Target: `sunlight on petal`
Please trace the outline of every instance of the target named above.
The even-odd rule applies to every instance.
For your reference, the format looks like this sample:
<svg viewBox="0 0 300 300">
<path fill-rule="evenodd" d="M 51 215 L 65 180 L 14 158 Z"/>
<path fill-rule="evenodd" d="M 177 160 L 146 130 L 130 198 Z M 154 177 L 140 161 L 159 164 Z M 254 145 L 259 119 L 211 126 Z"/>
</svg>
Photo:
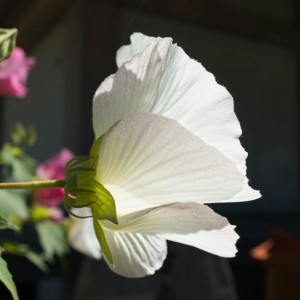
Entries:
<svg viewBox="0 0 300 300">
<path fill-rule="evenodd" d="M 115 198 L 117 210 L 120 215 L 133 211 L 168 203 L 189 201 L 204 203 L 225 201 L 241 190 L 244 178 L 238 171 L 234 164 L 215 149 L 207 145 L 198 138 L 186 130 L 175 121 L 164 117 L 147 113 L 136 113 L 119 122 L 104 136 L 99 155 L 99 162 L 97 170 L 97 179 L 105 185 Z"/>
<path fill-rule="evenodd" d="M 114 265 L 112 267 L 108 262 L 108 264 L 113 271 L 123 276 L 133 278 L 143 277 L 152 274 L 162 266 L 167 254 L 167 245 L 165 239 L 154 236 L 139 234 L 140 233 L 114 232 L 104 228 L 107 241 L 113 256 Z"/>
<path fill-rule="evenodd" d="M 119 219 L 119 225 L 110 224 L 106 223 L 111 230 L 141 233 L 147 235 L 156 235 L 172 241 L 192 246 L 223 257 L 233 257 L 237 251 L 235 246 L 238 236 L 234 230 L 235 226 L 230 225 L 227 219 L 217 214 L 207 206 L 195 203 L 174 203 L 167 205 L 161 206 L 136 212 L 125 216 Z"/>
</svg>

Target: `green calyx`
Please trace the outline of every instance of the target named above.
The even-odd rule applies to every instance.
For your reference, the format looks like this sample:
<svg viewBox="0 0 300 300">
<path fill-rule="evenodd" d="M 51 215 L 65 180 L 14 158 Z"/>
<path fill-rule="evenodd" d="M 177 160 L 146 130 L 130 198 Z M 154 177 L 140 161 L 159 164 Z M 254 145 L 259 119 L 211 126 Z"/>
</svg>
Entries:
<svg viewBox="0 0 300 300">
<path fill-rule="evenodd" d="M 79 208 L 88 207 L 91 209 L 94 220 L 94 228 L 100 245 L 106 257 L 111 264 L 113 265 L 112 256 L 105 237 L 100 220 L 107 220 L 113 223 L 118 224 L 114 199 L 110 192 L 98 181 L 95 179 L 96 175 L 96 170 L 99 158 L 99 152 L 102 141 L 102 136 L 94 142 L 89 156 L 76 157 L 69 162 L 66 167 L 66 179 L 64 203 L 65 207 L 69 213 L 77 217 L 70 209 L 73 208 Z"/>
<path fill-rule="evenodd" d="M 6 59 L 8 59 L 12 52 L 15 46 L 16 39 L 17 33 L 17 29 L 6 29 L 0 28 L 0 62 L 1 62 Z"/>
</svg>

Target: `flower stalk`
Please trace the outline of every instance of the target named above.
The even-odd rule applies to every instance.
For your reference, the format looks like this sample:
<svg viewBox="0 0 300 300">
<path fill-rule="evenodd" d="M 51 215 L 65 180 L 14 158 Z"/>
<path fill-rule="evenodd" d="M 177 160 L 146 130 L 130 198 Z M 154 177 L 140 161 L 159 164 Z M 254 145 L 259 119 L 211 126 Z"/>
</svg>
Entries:
<svg viewBox="0 0 300 300">
<path fill-rule="evenodd" d="M 23 189 L 36 190 L 43 189 L 58 188 L 62 188 L 66 185 L 66 181 L 64 180 L 48 180 L 44 181 L 36 181 L 26 182 L 6 183 L 0 183 L 0 189 Z"/>
</svg>

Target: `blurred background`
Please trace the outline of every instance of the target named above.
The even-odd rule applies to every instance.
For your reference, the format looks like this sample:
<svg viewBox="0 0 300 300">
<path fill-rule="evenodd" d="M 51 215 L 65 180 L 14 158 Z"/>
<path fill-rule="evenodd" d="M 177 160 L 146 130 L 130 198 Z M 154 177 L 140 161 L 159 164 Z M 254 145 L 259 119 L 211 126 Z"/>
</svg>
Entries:
<svg viewBox="0 0 300 300">
<path fill-rule="evenodd" d="M 0 27 L 16 27 L 19 31 L 17 45 L 24 48 L 28 55 L 35 57 L 36 65 L 30 74 L 28 83 L 29 91 L 28 96 L 22 100 L 10 98 L 0 99 L 0 136 L 3 143 L 16 120 L 35 125 L 38 133 L 38 141 L 30 153 L 41 161 L 56 153 L 63 147 L 67 147 L 78 155 L 87 155 L 93 140 L 91 103 L 94 92 L 104 78 L 116 71 L 115 52 L 121 45 L 128 44 L 131 33 L 138 31 L 151 36 L 171 37 L 191 57 L 202 63 L 206 69 L 214 74 L 218 82 L 229 90 L 235 100 L 235 110 L 243 129 L 242 143 L 248 153 L 248 175 L 252 187 L 261 191 L 263 198 L 253 202 L 238 204 L 214 205 L 215 210 L 228 218 L 231 223 L 237 225 L 237 231 L 241 237 L 237 244 L 239 251 L 236 257 L 228 261 L 218 260 L 198 250 L 180 245 L 170 244 L 169 256 L 163 269 L 151 278 L 132 282 L 111 273 L 104 264 L 85 259 L 78 254 L 71 252 L 63 268 L 59 262 L 47 277 L 30 265 L 22 264 L 21 270 L 17 264 L 12 271 L 19 287 L 21 299 L 175 299 L 250 299 L 300 299 L 300 295 L 295 290 L 300 281 L 299 268 L 300 243 L 298 239 L 300 231 L 299 166 L 299 55 L 300 51 L 299 2 L 295 0 L 251 0 L 246 1 L 230 0 L 68 0 L 0 0 Z M 221 288 L 221 282 L 226 282 L 223 289 L 231 289 L 225 297 L 222 293 L 205 296 L 207 284 Z M 259 245 L 255 252 L 250 255 L 250 250 Z"/>
</svg>

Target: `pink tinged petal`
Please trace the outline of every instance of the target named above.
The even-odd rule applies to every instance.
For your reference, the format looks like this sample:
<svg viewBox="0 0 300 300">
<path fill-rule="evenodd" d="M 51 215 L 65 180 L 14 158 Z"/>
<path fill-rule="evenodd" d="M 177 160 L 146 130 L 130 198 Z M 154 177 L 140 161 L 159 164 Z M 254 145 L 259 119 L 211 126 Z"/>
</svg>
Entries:
<svg viewBox="0 0 300 300">
<path fill-rule="evenodd" d="M 226 89 L 217 83 L 213 75 L 205 70 L 201 64 L 189 58 L 180 47 L 171 44 L 170 39 L 154 38 L 137 33 L 131 36 L 131 45 L 122 47 L 118 52 L 117 61 L 120 68 L 115 75 L 108 78 L 99 88 L 95 95 L 93 111 L 94 117 L 93 121 L 96 136 L 101 135 L 118 120 L 134 112 L 146 111 L 166 116 L 177 121 L 184 127 L 199 137 L 206 143 L 216 148 L 234 163 L 242 174 L 246 174 L 246 153 L 240 143 L 239 138 L 241 134 L 241 128 L 233 109 L 233 99 Z M 260 197 L 260 193 L 250 188 L 246 177 L 244 177 L 244 186 L 240 193 L 225 201 L 243 201 L 252 200 Z"/>
<path fill-rule="evenodd" d="M 107 222 L 106 226 L 111 230 L 118 230 L 119 232 L 134 233 L 139 233 L 147 236 L 152 235 L 156 236 L 176 242 L 196 247 L 210 253 L 225 257 L 233 257 L 237 251 L 235 246 L 236 242 L 239 237 L 234 230 L 235 226 L 230 225 L 227 219 L 217 214 L 211 209 L 205 205 L 194 203 L 174 203 L 171 204 L 135 212 L 126 216 L 119 218 L 119 225 L 115 225 Z"/>
<path fill-rule="evenodd" d="M 114 265 L 107 264 L 112 270 L 120 275 L 131 278 L 143 277 L 147 275 L 152 275 L 156 270 L 160 269 L 167 255 L 167 245 L 165 239 L 154 236 L 137 233 L 124 232 L 116 231 L 112 231 L 104 227 L 103 227 L 108 245 L 109 245 L 113 258 Z"/>
<path fill-rule="evenodd" d="M 25 97 L 27 91 L 26 87 L 22 84 L 16 76 L 11 76 L 10 78 L 0 79 L 0 95 L 3 96 L 15 96 L 21 98 Z"/>
<path fill-rule="evenodd" d="M 27 92 L 26 85 L 26 81 L 30 70 L 33 66 L 36 61 L 32 58 L 27 58 L 23 49 L 19 48 L 15 48 L 12 54 L 9 59 L 3 62 L 0 66 L 0 95 L 7 96 L 9 95 L 14 96 L 21 98 L 25 97 Z"/>
<path fill-rule="evenodd" d="M 63 221 L 64 217 L 62 209 L 61 209 L 57 207 L 53 207 L 51 208 L 50 209 L 50 217 L 53 221 L 58 222 L 59 222 Z"/>
<path fill-rule="evenodd" d="M 118 216 L 138 210 L 175 202 L 194 202 L 205 203 L 225 201 L 240 191 L 243 185 L 244 177 L 237 169 L 234 164 L 216 149 L 206 144 L 200 139 L 185 129 L 175 121 L 164 117 L 147 113 L 137 113 L 121 120 L 105 134 L 100 149 L 97 170 L 97 178 L 112 194 L 115 200 Z"/>
<path fill-rule="evenodd" d="M 51 189 L 39 190 L 35 191 L 35 196 L 39 204 L 46 206 L 58 206 L 61 204 L 62 204 L 64 196 L 64 189 L 62 188 L 58 188 L 56 189 Z"/>
<path fill-rule="evenodd" d="M 46 161 L 38 165 L 37 170 L 37 176 L 42 180 L 61 180 L 65 178 L 65 167 L 69 160 L 70 160 L 74 157 L 73 153 L 66 148 L 63 148 L 58 154 Z M 40 204 L 48 206 L 56 206 L 62 204 L 64 196 L 64 189 L 60 188 L 57 189 L 39 190 L 35 192 L 36 199 Z"/>
<path fill-rule="evenodd" d="M 68 239 L 71 246 L 76 250 L 88 256 L 96 259 L 100 259 L 102 257 L 101 250 L 99 243 L 95 234 L 93 223 L 93 217 L 89 218 L 85 218 L 81 219 L 77 218 L 72 218 L 73 222 L 74 222 L 68 234 Z M 84 217 L 85 216 L 91 216 L 91 211 L 87 208 L 83 208 L 81 209 L 73 209 L 72 212 L 77 215 Z"/>
<path fill-rule="evenodd" d="M 0 72 L 0 79 L 7 78 L 8 76 L 18 74 L 21 80 L 25 80 L 28 72 L 28 69 L 34 65 L 35 61 L 33 58 L 27 58 L 25 53 L 23 49 L 21 48 L 16 47 L 13 51 L 11 55 L 8 59 L 1 63 Z"/>
<path fill-rule="evenodd" d="M 58 179 L 56 180 L 64 179 L 65 177 L 65 167 L 69 160 L 70 161 L 74 156 L 74 155 L 71 151 L 66 148 L 63 148 L 59 153 L 46 161 L 38 165 L 37 170 L 37 175 L 42 179 L 49 180 L 54 179 L 52 180 Z"/>
</svg>

